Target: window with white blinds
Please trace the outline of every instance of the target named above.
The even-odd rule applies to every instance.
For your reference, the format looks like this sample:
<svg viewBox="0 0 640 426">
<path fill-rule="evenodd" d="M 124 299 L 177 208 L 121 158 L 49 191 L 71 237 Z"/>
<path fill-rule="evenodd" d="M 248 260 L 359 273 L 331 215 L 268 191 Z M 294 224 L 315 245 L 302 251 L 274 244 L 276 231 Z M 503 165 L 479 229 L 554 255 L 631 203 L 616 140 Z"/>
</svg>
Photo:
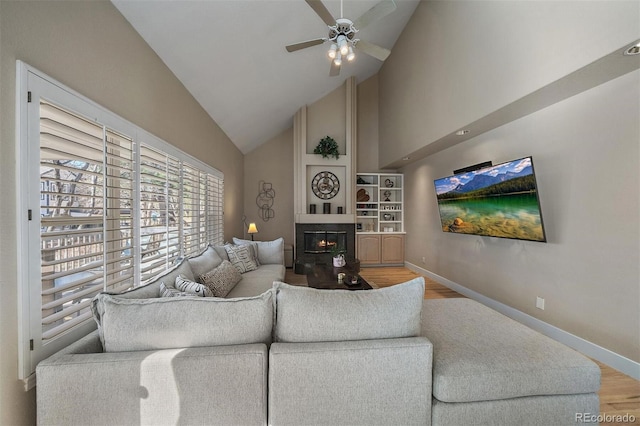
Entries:
<svg viewBox="0 0 640 426">
<path fill-rule="evenodd" d="M 23 305 L 21 345 L 21 377 L 25 378 L 33 372 L 37 362 L 85 334 L 94 327 L 90 305 L 92 298 L 101 291 L 119 292 L 140 285 L 174 265 L 178 258 L 202 251 L 208 243 L 219 244 L 223 242 L 223 177 L 221 173 L 141 130 L 106 112 L 104 123 L 96 114 L 96 107 L 77 94 L 62 90 L 56 85 L 40 78 L 34 80 L 47 95 L 40 96 L 35 89 L 24 127 L 31 130 L 20 133 L 21 155 L 27 163 L 22 168 L 20 186 L 22 194 L 40 194 L 36 199 L 26 195 L 29 215 L 18 223 L 27 242 L 23 247 L 25 273 L 21 286 Z"/>
<path fill-rule="evenodd" d="M 144 281 L 165 270 L 181 255 L 180 228 L 182 211 L 180 202 L 181 194 L 180 161 L 176 158 L 143 144 L 140 149 L 140 219 L 141 241 L 140 245 L 141 255 L 141 277 Z"/>
<path fill-rule="evenodd" d="M 42 339 L 46 342 L 79 323 L 92 318 L 89 306 L 92 297 L 101 290 L 120 291 L 133 286 L 133 259 L 130 248 L 133 235 L 132 207 L 133 157 L 133 143 L 131 139 L 68 112 L 43 100 L 40 105 L 40 222 L 42 299 Z"/>
</svg>

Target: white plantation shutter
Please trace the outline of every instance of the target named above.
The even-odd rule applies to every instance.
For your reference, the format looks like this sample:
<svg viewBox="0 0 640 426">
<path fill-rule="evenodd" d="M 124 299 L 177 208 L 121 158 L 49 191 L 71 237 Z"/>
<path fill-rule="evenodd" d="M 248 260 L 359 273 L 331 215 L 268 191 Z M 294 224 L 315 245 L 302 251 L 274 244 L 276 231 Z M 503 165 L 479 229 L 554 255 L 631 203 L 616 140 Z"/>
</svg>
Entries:
<svg viewBox="0 0 640 426">
<path fill-rule="evenodd" d="M 143 144 L 140 152 L 140 193 L 141 267 L 142 281 L 146 280 L 169 268 L 176 259 L 181 255 L 180 244 L 180 225 L 181 221 L 180 198 L 180 165 L 177 159 Z"/>
<path fill-rule="evenodd" d="M 184 163 L 182 177 L 183 217 L 183 252 L 185 256 L 197 253 L 200 247 L 200 241 L 198 233 L 199 229 L 200 209 L 200 175 L 198 169 Z"/>
<path fill-rule="evenodd" d="M 130 138 L 105 128 L 44 101 L 40 101 L 40 219 L 42 301 L 42 338 L 44 343 L 83 321 L 92 321 L 89 306 L 92 297 L 102 290 L 121 291 L 134 285 L 131 246 L 133 235 L 132 209 L 133 199 L 133 142 Z"/>
<path fill-rule="evenodd" d="M 132 246 L 134 235 L 133 200 L 134 176 L 133 143 L 132 139 L 109 129 L 105 129 L 105 202 L 106 206 L 105 225 L 105 271 L 106 281 L 105 290 L 112 292 L 119 292 L 135 286 L 134 271 L 134 260 Z"/>
<path fill-rule="evenodd" d="M 19 144 L 18 148 L 20 185 L 18 208 L 26 212 L 18 221 L 19 242 L 20 318 L 19 341 L 20 379 L 31 376 L 38 362 L 96 328 L 90 310 L 91 299 L 100 291 L 119 292 L 136 286 L 172 267 L 180 257 L 199 252 L 209 243 L 222 243 L 224 238 L 223 219 L 224 179 L 220 172 L 147 133 L 19 62 L 18 76 L 20 90 L 30 95 L 18 98 Z"/>
<path fill-rule="evenodd" d="M 207 176 L 206 194 L 207 196 L 206 208 L 207 214 L 207 238 L 208 242 L 215 245 L 219 244 L 223 244 L 224 240 L 223 225 L 223 215 L 224 197 L 223 178 L 209 174 Z"/>
</svg>

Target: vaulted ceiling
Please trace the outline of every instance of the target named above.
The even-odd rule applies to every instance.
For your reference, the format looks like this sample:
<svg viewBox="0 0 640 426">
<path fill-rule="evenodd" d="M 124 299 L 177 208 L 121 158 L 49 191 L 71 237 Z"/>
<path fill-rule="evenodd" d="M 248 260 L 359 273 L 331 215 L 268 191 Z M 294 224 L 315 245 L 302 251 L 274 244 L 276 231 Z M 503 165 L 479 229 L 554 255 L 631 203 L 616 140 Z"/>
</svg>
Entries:
<svg viewBox="0 0 640 426">
<path fill-rule="evenodd" d="M 154 1 L 111 0 L 118 9 L 241 151 L 247 153 L 292 126 L 292 117 L 301 106 L 315 102 L 341 85 L 347 77 L 355 76 L 359 83 L 377 73 L 382 65 L 380 61 L 357 51 L 354 62 L 344 62 L 339 76 L 329 77 L 330 60 L 327 56 L 329 42 L 291 53 L 285 50 L 285 45 L 328 36 L 328 27 L 304 0 L 242 0 Z M 416 8 L 420 0 L 395 0 L 397 8 L 394 12 L 371 24 L 357 33 L 357 38 L 391 49 Z M 336 0 L 323 0 L 324 5 L 334 18 L 344 17 L 354 20 L 377 4 L 380 0 L 346 0 L 342 3 Z"/>
</svg>

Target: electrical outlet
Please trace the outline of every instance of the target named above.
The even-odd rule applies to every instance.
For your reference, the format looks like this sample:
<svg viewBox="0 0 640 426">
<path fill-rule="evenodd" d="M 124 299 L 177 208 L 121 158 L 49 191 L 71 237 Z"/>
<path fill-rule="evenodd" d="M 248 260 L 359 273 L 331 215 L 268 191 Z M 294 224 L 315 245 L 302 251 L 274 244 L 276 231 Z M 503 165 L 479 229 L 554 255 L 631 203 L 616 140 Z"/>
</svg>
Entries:
<svg viewBox="0 0 640 426">
<path fill-rule="evenodd" d="M 540 297 L 537 297 L 536 300 L 536 308 L 543 310 L 545 309 L 545 299 Z"/>
<path fill-rule="evenodd" d="M 422 263 L 425 264 L 426 264 L 426 257 L 422 257 Z"/>
</svg>

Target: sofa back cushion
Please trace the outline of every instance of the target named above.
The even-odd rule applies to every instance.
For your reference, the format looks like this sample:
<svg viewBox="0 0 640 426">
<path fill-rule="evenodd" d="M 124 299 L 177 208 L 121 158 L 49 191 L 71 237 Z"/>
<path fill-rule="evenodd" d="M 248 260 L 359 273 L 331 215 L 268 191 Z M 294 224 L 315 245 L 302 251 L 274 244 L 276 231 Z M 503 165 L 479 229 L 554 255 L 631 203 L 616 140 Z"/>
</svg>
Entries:
<svg viewBox="0 0 640 426">
<path fill-rule="evenodd" d="M 209 245 L 200 255 L 191 258 L 187 258 L 189 263 L 196 281 L 201 282 L 199 279 L 200 276 L 212 270 L 221 264 L 223 260 L 216 251 L 213 246 Z"/>
<path fill-rule="evenodd" d="M 284 265 L 284 240 L 282 237 L 271 241 L 254 241 L 239 239 L 233 236 L 233 243 L 237 245 L 251 245 L 257 248 L 258 261 L 260 265 L 267 264 L 279 264 Z"/>
<path fill-rule="evenodd" d="M 274 340 L 278 342 L 297 342 L 340 341 L 410 337 L 419 336 L 422 305 L 425 284 L 423 278 L 419 277 L 408 282 L 390 287 L 370 291 L 324 290 L 289 285 L 281 282 L 274 283 L 277 304 Z"/>
<path fill-rule="evenodd" d="M 124 299 L 118 296 L 101 293 L 94 298 L 92 305 L 101 305 L 100 309 L 94 309 L 94 313 L 101 312 L 96 319 L 101 330 L 100 334 L 105 352 L 115 352 L 245 344 L 254 343 L 271 343 L 274 308 L 274 291 L 271 289 L 256 297 L 231 299 L 188 297 L 158 298 L 150 299 Z"/>
</svg>

